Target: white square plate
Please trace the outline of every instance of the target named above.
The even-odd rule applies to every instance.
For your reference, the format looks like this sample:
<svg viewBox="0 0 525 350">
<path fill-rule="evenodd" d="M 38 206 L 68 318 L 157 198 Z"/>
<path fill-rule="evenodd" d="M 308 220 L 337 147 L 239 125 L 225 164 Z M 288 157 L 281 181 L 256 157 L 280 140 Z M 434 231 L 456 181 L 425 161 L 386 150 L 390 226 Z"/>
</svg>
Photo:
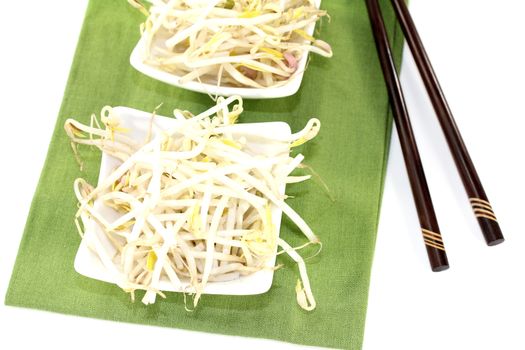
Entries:
<svg viewBox="0 0 525 350">
<path fill-rule="evenodd" d="M 194 81 L 183 83 L 179 82 L 181 77 L 146 64 L 143 62 L 142 55 L 144 42 L 141 38 L 133 51 L 130 58 L 130 62 L 133 67 L 140 72 L 154 79 L 182 88 L 193 91 L 212 95 L 227 96 L 238 95 L 247 99 L 264 99 L 285 97 L 293 95 L 299 90 L 303 77 L 309 53 L 303 54 L 298 63 L 296 74 L 289 78 L 286 84 L 278 87 L 260 88 L 218 87 L 212 84 L 201 83 Z M 315 27 L 315 22 L 306 27 L 306 31 L 309 35 L 313 35 Z M 316 7 L 320 8 L 321 0 L 315 0 Z"/>
<path fill-rule="evenodd" d="M 113 283 L 117 283 L 116 277 L 106 269 L 98 256 L 89 246 L 93 235 L 97 235 L 107 253 L 111 258 L 116 252 L 97 224 L 93 223 L 90 227 L 85 228 L 86 232 L 78 250 L 74 264 L 75 270 L 82 275 L 99 280 Z M 269 155 L 282 152 L 282 146 L 278 149 L 264 138 L 259 137 L 265 135 L 284 139 L 292 134 L 289 125 L 283 122 L 267 122 L 265 123 L 239 124 L 231 126 L 231 132 L 234 139 L 245 137 L 247 142 L 246 147 L 255 154 Z M 247 276 L 243 276 L 236 280 L 225 282 L 209 282 L 204 289 L 204 294 L 243 295 L 251 295 L 265 293 L 270 289 L 273 277 L 273 270 L 265 269 Z M 124 107 L 115 107 L 114 111 L 120 118 L 122 127 L 128 129 L 127 136 L 139 141 L 145 139 L 151 119 L 151 113 L 144 112 Z M 101 161 L 99 176 L 99 184 L 119 165 L 120 161 L 103 153 Z M 153 132 L 174 127 L 178 123 L 176 119 L 159 116 L 155 116 Z M 113 220 L 121 215 L 96 200 L 95 206 L 104 216 Z M 167 280 L 161 280 L 160 290 L 179 292 L 183 290 L 189 291 L 187 282 L 183 284 L 181 289 L 177 289 Z M 273 225 L 279 229 L 283 211 L 272 205 L 272 213 Z M 267 262 L 266 266 L 272 268 L 275 264 L 275 257 Z M 285 194 L 285 184 L 280 188 L 281 194 Z M 115 265 L 119 271 L 119 267 Z"/>
</svg>

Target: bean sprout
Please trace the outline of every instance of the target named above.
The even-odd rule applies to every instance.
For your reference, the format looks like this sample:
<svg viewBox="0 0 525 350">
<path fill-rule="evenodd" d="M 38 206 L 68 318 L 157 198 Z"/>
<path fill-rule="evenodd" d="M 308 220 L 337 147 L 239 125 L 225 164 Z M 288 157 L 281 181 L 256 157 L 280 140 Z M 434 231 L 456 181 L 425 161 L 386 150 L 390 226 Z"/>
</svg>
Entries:
<svg viewBox="0 0 525 350">
<path fill-rule="evenodd" d="M 264 155 L 254 152 L 246 138 L 249 134 L 237 137 L 231 131 L 232 125 L 243 110 L 241 97 L 233 96 L 226 99 L 220 97 L 214 107 L 196 116 L 187 111 L 175 110 L 176 127 L 154 133 L 150 131 L 146 140 L 142 143 L 127 136 L 116 112 L 110 107 L 104 107 L 101 114 L 101 125 L 93 115 L 89 126 L 69 118 L 64 125 L 76 153 L 78 145 L 94 146 L 103 152 L 118 159 L 122 163 L 95 187 L 82 179 L 76 179 L 73 188 L 80 205 L 76 218 L 77 227 L 83 237 L 85 227 L 97 226 L 116 250 L 113 258 L 103 249 L 99 236 L 91 235 L 95 242 L 89 247 L 97 253 L 102 262 L 115 277 L 120 287 L 134 296 L 135 290 L 146 290 L 142 302 L 146 304 L 154 303 L 157 295 L 164 296 L 160 290 L 160 281 L 165 279 L 180 291 L 184 282 L 190 283 L 188 291 L 195 293 L 194 302 L 195 308 L 208 282 L 229 281 L 269 268 L 267 262 L 276 256 L 278 245 L 299 265 L 300 277 L 296 289 L 298 305 L 307 310 L 315 309 L 315 301 L 308 278 L 304 261 L 294 248 L 280 238 L 272 217 L 272 208 L 277 207 L 290 218 L 304 234 L 310 243 L 321 243 L 306 222 L 285 202 L 286 196 L 278 190 L 288 183 L 295 183 L 307 180 L 311 176 L 291 176 L 292 171 L 298 167 L 304 158 L 301 154 L 290 157 L 290 149 L 315 137 L 320 127 L 319 119 L 311 119 L 303 130 L 286 137 L 251 135 L 271 142 L 273 151 Z M 111 222 L 103 213 L 97 203 L 113 209 L 119 217 Z"/>
<path fill-rule="evenodd" d="M 141 26 L 142 40 L 142 58 L 144 63 L 180 77 L 180 83 L 195 81 L 222 86 L 261 88 L 281 86 L 298 72 L 298 61 L 310 51 L 328 58 L 332 56 L 332 50 L 329 44 L 307 34 L 308 27 L 327 15 L 326 11 L 318 9 L 313 0 L 163 0 L 152 1 L 149 11 L 137 0 L 128 0 L 130 4 L 148 17 Z"/>
</svg>

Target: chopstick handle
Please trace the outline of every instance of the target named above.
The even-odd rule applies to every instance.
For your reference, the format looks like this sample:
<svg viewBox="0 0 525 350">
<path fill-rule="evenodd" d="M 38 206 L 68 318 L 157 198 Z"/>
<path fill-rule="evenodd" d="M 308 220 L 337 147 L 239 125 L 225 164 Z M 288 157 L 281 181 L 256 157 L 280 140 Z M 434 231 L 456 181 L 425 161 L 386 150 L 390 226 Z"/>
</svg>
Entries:
<svg viewBox="0 0 525 350">
<path fill-rule="evenodd" d="M 459 173 L 468 196 L 474 213 L 478 221 L 487 244 L 491 246 L 503 242 L 504 238 L 495 215 L 461 135 L 432 66 L 407 6 L 404 0 L 391 0 L 394 9 L 423 81 L 432 103 Z"/>
<path fill-rule="evenodd" d="M 413 196 L 421 227 L 423 237 L 432 271 L 442 271 L 449 267 L 448 260 L 436 217 L 417 146 L 413 132 L 399 79 L 397 73 L 385 26 L 377 0 L 366 0 L 367 7 L 378 54 L 391 103 L 395 122 L 409 178 Z"/>
</svg>

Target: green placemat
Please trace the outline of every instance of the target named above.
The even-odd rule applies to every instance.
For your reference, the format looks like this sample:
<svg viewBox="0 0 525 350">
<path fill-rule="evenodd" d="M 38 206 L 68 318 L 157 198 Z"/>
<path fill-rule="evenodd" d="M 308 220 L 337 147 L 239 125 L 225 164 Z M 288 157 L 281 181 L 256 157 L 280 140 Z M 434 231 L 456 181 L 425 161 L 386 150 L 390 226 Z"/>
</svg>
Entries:
<svg viewBox="0 0 525 350">
<path fill-rule="evenodd" d="M 322 254 L 308 261 L 308 270 L 318 306 L 312 313 L 305 312 L 296 304 L 294 286 L 299 273 L 296 267 L 285 255 L 278 258 L 287 267 L 276 272 L 271 290 L 264 295 L 241 297 L 204 295 L 195 313 L 185 312 L 181 293 L 168 293 L 168 299 L 158 298 L 155 305 L 145 306 L 139 302 L 131 303 L 128 295 L 117 287 L 81 276 L 74 271 L 73 262 L 80 240 L 73 222 L 77 204 L 71 187 L 75 178 L 81 176 L 96 184 L 100 156 L 98 151 L 82 150 L 86 171 L 81 173 L 74 159 L 62 125 L 69 116 L 87 122 L 91 112 L 99 112 L 104 105 L 122 105 L 148 111 L 165 102 L 158 114 L 169 115 L 174 107 L 198 112 L 209 108 L 213 103 L 208 96 L 178 89 L 141 75 L 128 64 L 130 52 L 139 38 L 138 24 L 144 19 L 124 1 L 90 0 L 62 105 L 45 164 L 33 201 L 6 298 L 5 304 L 98 318 L 227 334 L 277 339 L 296 343 L 341 348 L 360 349 L 363 337 L 371 264 L 374 248 L 391 121 L 388 115 L 388 102 L 364 2 L 360 0 L 325 0 L 322 5 L 331 13 L 331 23 L 322 25 L 322 38 L 333 45 L 334 57 L 329 59 L 313 56 L 299 93 L 292 97 L 267 101 L 245 101 L 245 109 L 240 122 L 287 121 L 295 131 L 303 127 L 310 116 L 317 116 L 323 121 L 320 136 L 300 149 L 306 157 L 306 163 L 313 167 L 330 187 L 337 200 L 334 204 L 315 181 L 289 186 L 288 193 L 296 197 L 288 201 L 308 222 L 324 243 Z M 281 236 L 295 244 L 306 241 L 293 225 L 285 220 L 281 228 Z M 392 37 L 396 39 L 394 15 L 384 0 L 385 19 Z M 402 42 L 395 39 L 395 51 L 400 58 Z"/>
</svg>

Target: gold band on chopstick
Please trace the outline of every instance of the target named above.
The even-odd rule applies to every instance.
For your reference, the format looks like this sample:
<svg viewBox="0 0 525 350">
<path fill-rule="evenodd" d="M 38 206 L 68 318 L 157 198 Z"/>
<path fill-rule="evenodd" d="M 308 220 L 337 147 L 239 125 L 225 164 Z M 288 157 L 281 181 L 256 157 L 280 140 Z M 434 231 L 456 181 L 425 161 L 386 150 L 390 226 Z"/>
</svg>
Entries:
<svg viewBox="0 0 525 350">
<path fill-rule="evenodd" d="M 429 236 L 431 238 L 437 240 L 441 242 L 443 242 L 442 240 L 442 236 L 438 233 L 436 233 L 432 231 L 422 228 L 423 235 Z"/>
<path fill-rule="evenodd" d="M 497 222 L 497 219 L 491 205 L 488 201 L 478 198 L 470 198 L 470 201 L 475 214 L 478 218 L 480 217 L 495 221 Z"/>
<path fill-rule="evenodd" d="M 475 202 L 484 204 L 490 207 L 491 207 L 491 205 L 488 201 L 478 198 L 470 198 L 470 202 L 472 203 Z"/>
<path fill-rule="evenodd" d="M 473 206 L 480 208 L 486 209 L 492 211 L 492 207 L 489 205 L 478 203 L 471 203 L 472 206 L 475 207 Z"/>
<path fill-rule="evenodd" d="M 422 228 L 421 229 L 423 234 L 424 242 L 426 245 L 440 250 L 445 251 L 445 249 L 443 243 L 442 236 L 438 233 Z"/>
</svg>

